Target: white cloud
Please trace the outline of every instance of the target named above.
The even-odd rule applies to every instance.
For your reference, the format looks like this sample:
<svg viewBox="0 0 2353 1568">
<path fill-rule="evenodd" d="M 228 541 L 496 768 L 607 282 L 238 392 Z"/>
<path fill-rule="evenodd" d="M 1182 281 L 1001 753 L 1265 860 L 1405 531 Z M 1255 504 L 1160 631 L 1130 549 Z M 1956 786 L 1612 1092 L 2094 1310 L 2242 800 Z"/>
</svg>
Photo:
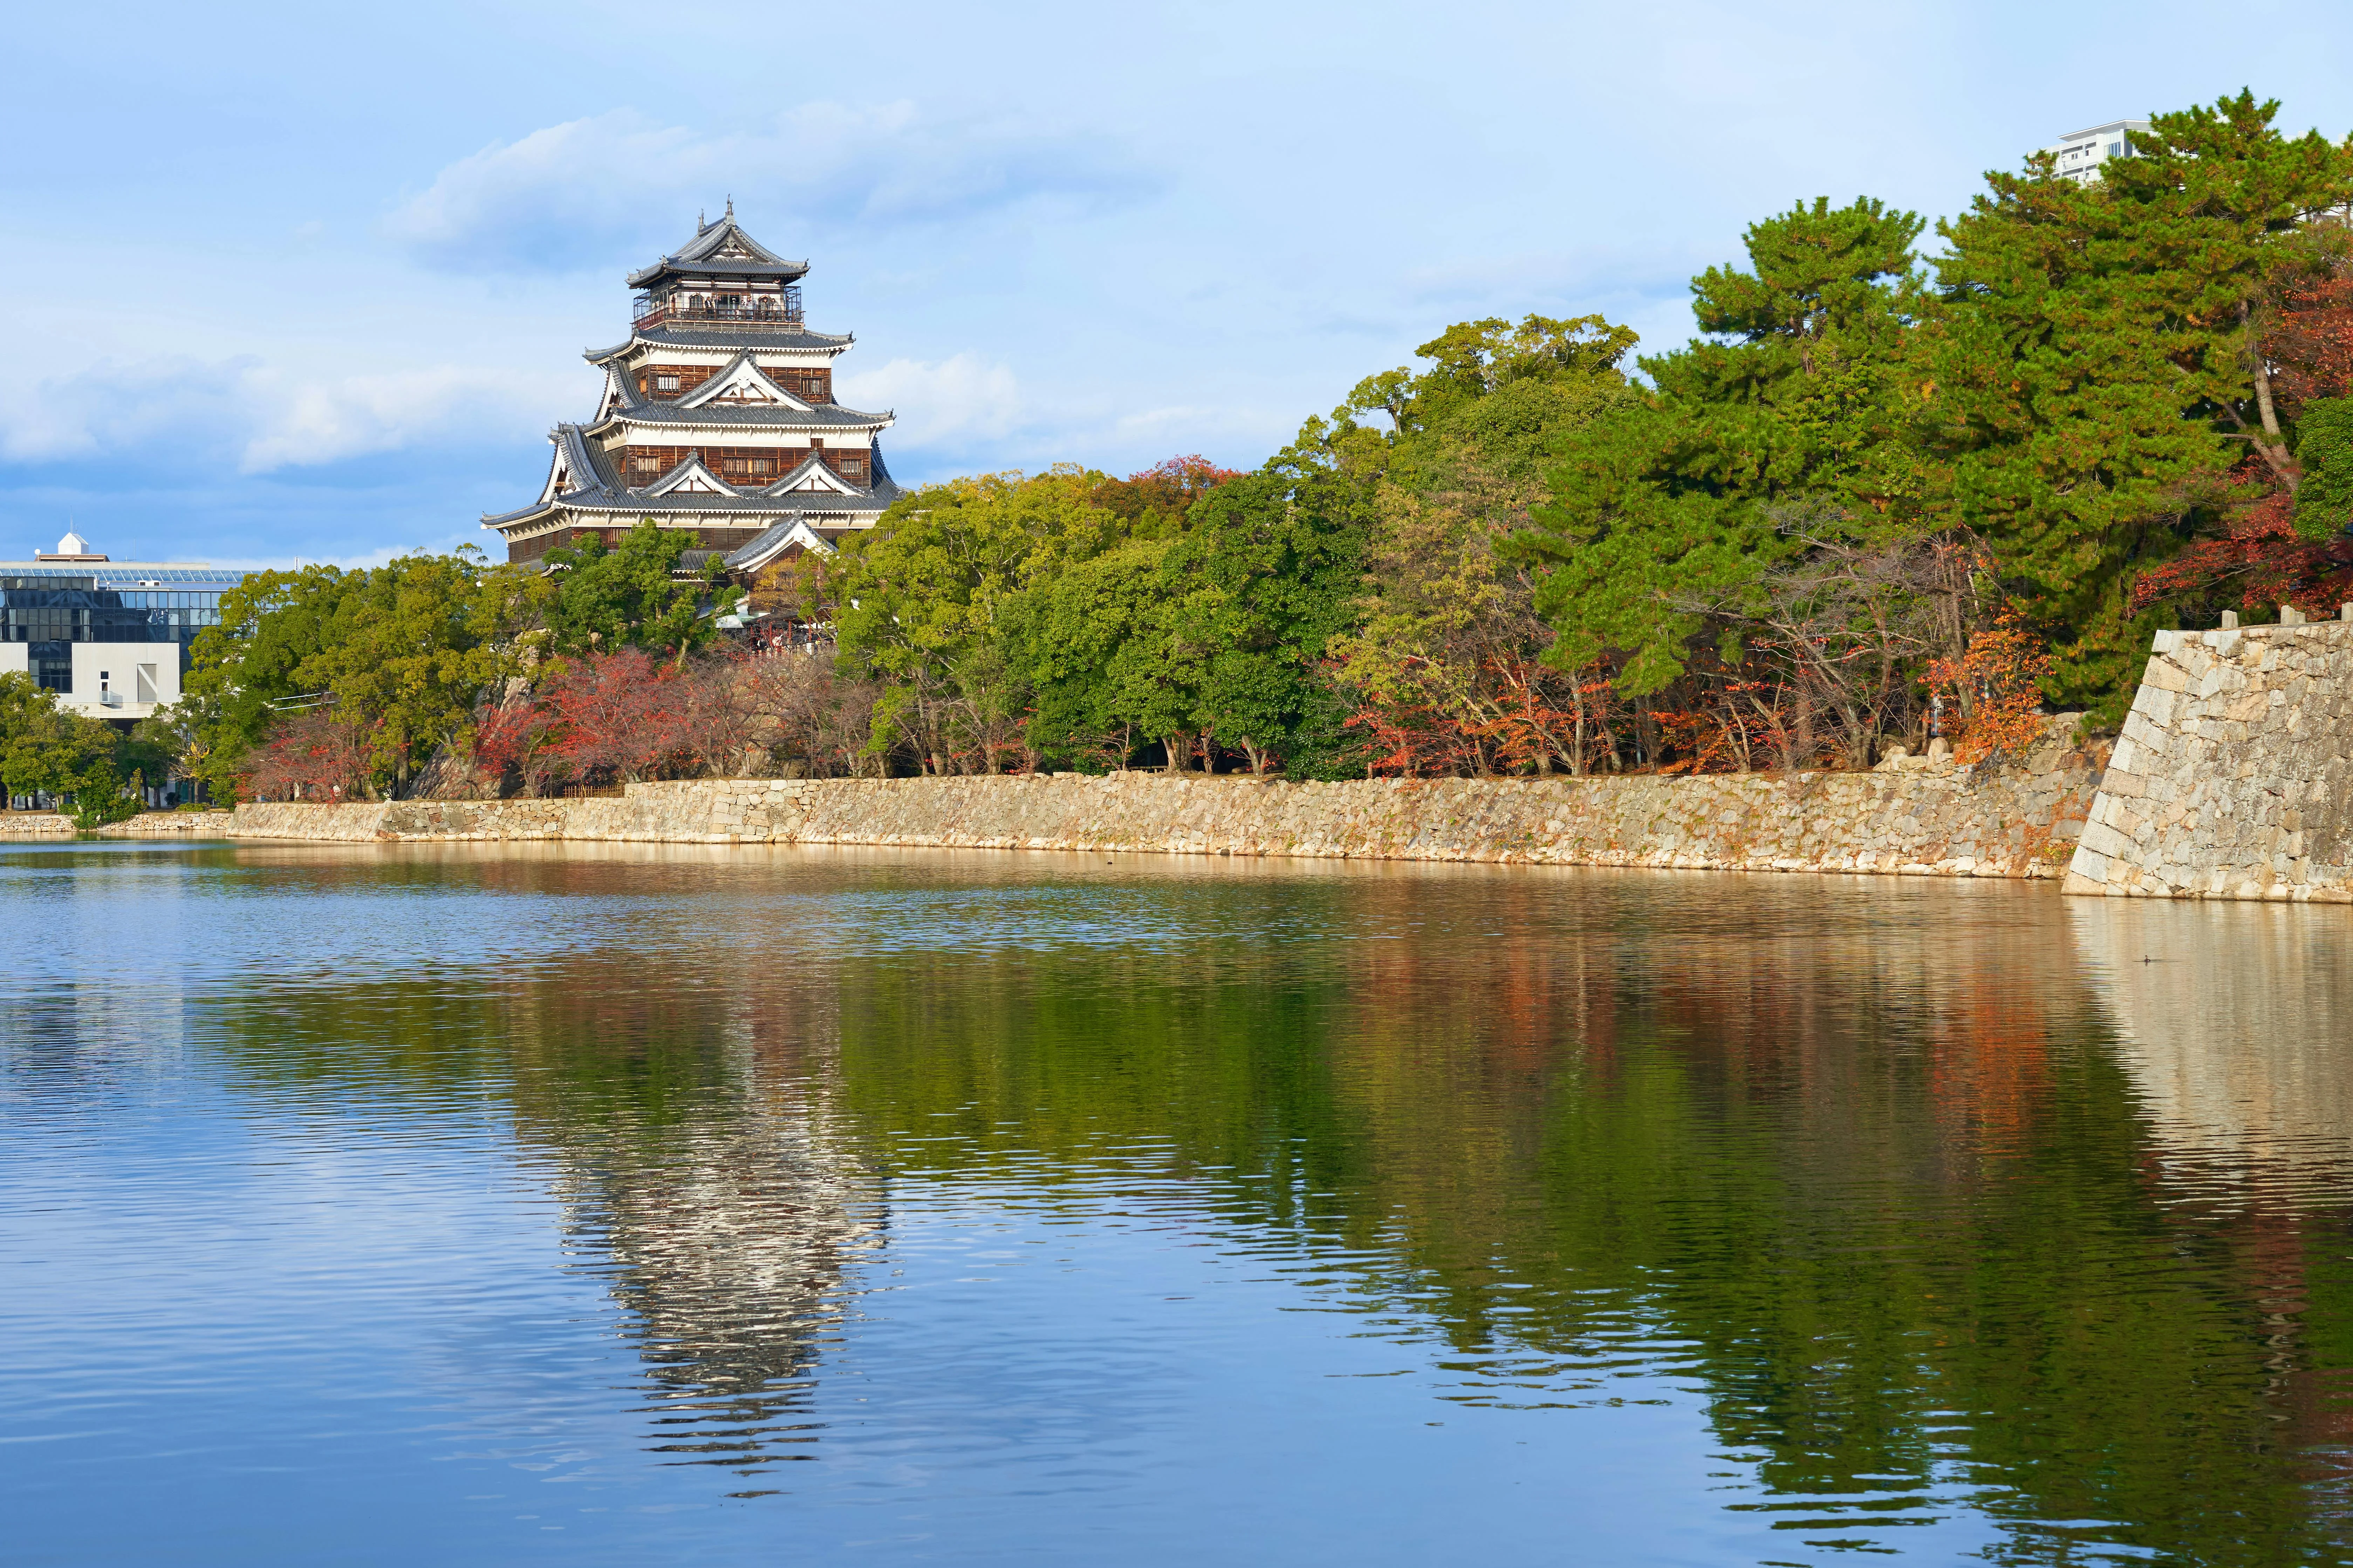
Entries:
<svg viewBox="0 0 2353 1568">
<path fill-rule="evenodd" d="M 0 386 L 0 460 L 42 463 L 104 454 L 130 455 L 164 444 L 177 450 L 193 442 L 218 445 L 234 439 L 247 415 L 244 384 L 259 363 L 247 357 L 211 363 L 177 356 L 129 364 L 102 362 L 69 376 Z"/>
<path fill-rule="evenodd" d="M 839 384 L 840 399 L 849 406 L 874 411 L 899 409 L 902 416 L 887 438 L 893 447 L 958 447 L 1008 437 L 1026 424 L 1024 405 L 1012 370 L 964 353 L 930 363 L 901 358 L 870 370 L 841 375 Z"/>
<path fill-rule="evenodd" d="M 522 439 L 543 426 L 545 410 L 574 388 L 565 377 L 448 364 L 357 375 L 322 375 L 272 366 L 248 356 L 210 363 L 175 358 L 125 363 L 103 363 L 75 374 L 0 392 L 0 461 L 50 464 L 87 458 L 253 474 L 325 464 L 368 454 L 495 436 Z"/>
<path fill-rule="evenodd" d="M 428 264 L 460 271 L 560 271 L 605 263 L 617 247 L 677 245 L 686 205 L 733 196 L 753 232 L 786 246 L 817 230 L 957 219 L 1049 196 L 1097 204 L 1131 198 L 1156 183 L 1140 163 L 1099 135 L 1050 130 L 1003 118 L 934 119 L 904 101 L 864 108 L 821 102 L 793 109 L 749 132 L 709 133 L 668 124 L 628 108 L 543 128 L 452 163 L 385 219 L 387 234 Z"/>
<path fill-rule="evenodd" d="M 326 378 L 258 374 L 250 379 L 257 395 L 258 425 L 242 450 L 238 468 L 248 474 L 323 463 L 502 429 L 521 436 L 545 426 L 545 410 L 560 404 L 565 384 L 553 377 L 458 365 L 440 365 L 416 370 Z"/>
<path fill-rule="evenodd" d="M 1089 443 L 1124 452 L 1153 451 L 1173 456 L 1214 447 L 1269 447 L 1288 440 L 1304 416 L 1297 413 L 1271 413 L 1263 409 L 1220 405 L 1173 405 L 1135 411 L 1120 416 L 1096 441 Z"/>
<path fill-rule="evenodd" d="M 290 554 L 262 557 L 232 558 L 212 557 L 206 563 L 211 566 L 241 571 L 295 570 L 307 565 L 329 565 L 349 570 L 368 569 L 384 565 L 402 555 L 417 552 L 448 553 L 465 544 L 483 549 L 483 537 L 472 535 L 453 535 L 441 541 L 421 544 L 387 545 L 348 554 Z"/>
</svg>

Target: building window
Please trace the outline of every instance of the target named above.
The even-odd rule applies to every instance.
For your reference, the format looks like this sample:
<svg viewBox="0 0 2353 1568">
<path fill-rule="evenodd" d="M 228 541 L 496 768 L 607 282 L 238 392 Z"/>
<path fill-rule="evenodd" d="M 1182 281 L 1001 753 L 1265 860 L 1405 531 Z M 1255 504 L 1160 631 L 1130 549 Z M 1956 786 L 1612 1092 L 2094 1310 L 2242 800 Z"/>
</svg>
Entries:
<svg viewBox="0 0 2353 1568">
<path fill-rule="evenodd" d="M 657 390 L 673 392 L 678 391 L 680 384 L 680 378 L 674 374 L 661 374 L 655 377 L 655 385 Z"/>
</svg>

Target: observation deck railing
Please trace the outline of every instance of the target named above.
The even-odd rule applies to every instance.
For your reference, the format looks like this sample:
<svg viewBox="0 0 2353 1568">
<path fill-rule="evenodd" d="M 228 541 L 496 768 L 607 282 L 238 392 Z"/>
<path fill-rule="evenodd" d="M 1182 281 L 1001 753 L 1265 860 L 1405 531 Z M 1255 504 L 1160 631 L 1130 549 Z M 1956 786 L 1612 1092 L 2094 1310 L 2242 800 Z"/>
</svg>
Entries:
<svg viewBox="0 0 2353 1568">
<path fill-rule="evenodd" d="M 805 317 L 797 301 L 780 305 L 772 300 L 738 305 L 676 306 L 665 303 L 639 304 L 633 312 L 633 326 L 641 329 L 668 324 L 704 324 L 792 331 L 805 330 Z"/>
</svg>

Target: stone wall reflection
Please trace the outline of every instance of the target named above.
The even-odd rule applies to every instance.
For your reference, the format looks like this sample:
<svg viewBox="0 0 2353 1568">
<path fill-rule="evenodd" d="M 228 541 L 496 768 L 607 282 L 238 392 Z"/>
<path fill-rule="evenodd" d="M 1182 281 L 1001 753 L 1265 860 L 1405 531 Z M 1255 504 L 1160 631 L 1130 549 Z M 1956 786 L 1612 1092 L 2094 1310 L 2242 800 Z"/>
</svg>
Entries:
<svg viewBox="0 0 2353 1568">
<path fill-rule="evenodd" d="M 2118 1035 L 2118 1058 L 2143 1100 L 2156 1142 L 2168 1153 L 2208 1167 L 2211 1175 L 2233 1173 L 2271 1191 L 2342 1200 L 2353 1168 L 2353 949 L 2343 920 L 2333 913 L 2290 908 L 2076 900 L 2067 901 L 2069 922 L 2087 975 Z"/>
</svg>

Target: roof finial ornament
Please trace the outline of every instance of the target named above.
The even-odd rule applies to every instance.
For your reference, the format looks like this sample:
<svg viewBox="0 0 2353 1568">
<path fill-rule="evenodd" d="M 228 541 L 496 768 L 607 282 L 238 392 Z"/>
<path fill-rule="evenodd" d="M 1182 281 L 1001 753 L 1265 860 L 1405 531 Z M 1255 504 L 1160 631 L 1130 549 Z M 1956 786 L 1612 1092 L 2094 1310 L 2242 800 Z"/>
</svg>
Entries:
<svg viewBox="0 0 2353 1568">
<path fill-rule="evenodd" d="M 725 210 L 725 216 L 728 221 L 733 219 L 732 192 L 726 198 Z"/>
<path fill-rule="evenodd" d="M 707 230 L 706 213 L 704 209 L 698 209 L 698 236 Z"/>
</svg>

